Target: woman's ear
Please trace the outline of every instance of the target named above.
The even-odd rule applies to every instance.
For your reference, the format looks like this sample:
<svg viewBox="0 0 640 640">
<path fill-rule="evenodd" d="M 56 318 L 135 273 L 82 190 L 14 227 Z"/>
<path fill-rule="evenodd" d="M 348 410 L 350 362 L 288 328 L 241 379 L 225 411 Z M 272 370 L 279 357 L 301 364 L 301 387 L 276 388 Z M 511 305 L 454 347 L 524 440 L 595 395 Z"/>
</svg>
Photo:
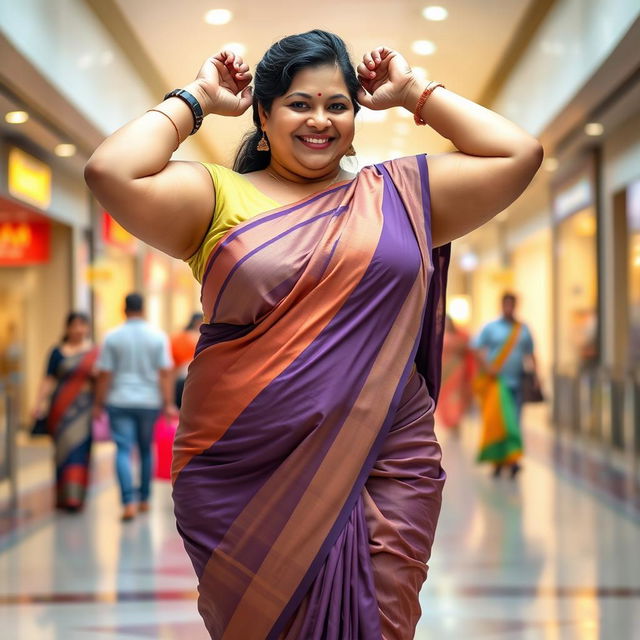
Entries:
<svg viewBox="0 0 640 640">
<path fill-rule="evenodd" d="M 264 130 L 264 128 L 265 124 L 268 119 L 268 115 L 263 106 L 259 102 L 258 107 L 258 112 L 259 118 L 261 125 L 262 130 Z"/>
</svg>

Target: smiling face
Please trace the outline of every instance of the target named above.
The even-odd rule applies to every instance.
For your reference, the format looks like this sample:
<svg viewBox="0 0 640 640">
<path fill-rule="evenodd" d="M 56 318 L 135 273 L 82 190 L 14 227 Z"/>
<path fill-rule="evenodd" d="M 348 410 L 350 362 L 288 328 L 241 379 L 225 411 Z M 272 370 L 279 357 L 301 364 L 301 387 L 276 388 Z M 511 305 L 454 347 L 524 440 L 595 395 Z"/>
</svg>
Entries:
<svg viewBox="0 0 640 640">
<path fill-rule="evenodd" d="M 323 65 L 302 69 L 295 75 L 289 88 L 284 95 L 274 99 L 270 113 L 260 110 L 262 126 L 267 135 L 271 149 L 271 164 L 276 171 L 288 177 L 296 176 L 308 179 L 319 179 L 338 170 L 340 160 L 353 142 L 355 113 L 343 75 L 339 68 L 333 65 Z"/>
</svg>

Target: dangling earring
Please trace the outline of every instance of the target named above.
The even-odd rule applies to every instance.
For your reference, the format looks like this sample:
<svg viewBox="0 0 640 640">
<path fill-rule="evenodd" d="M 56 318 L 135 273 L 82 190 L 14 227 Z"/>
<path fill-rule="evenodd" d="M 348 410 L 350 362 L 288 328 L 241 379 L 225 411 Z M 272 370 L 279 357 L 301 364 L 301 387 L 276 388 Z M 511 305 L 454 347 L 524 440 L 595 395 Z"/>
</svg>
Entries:
<svg viewBox="0 0 640 640">
<path fill-rule="evenodd" d="M 258 143 L 256 147 L 257 151 L 265 152 L 270 151 L 270 146 L 267 139 L 264 131 L 263 130 L 262 135 L 262 136 Z"/>
<path fill-rule="evenodd" d="M 356 151 L 352 143 L 349 148 L 347 150 L 344 156 L 351 157 L 356 155 Z"/>
</svg>

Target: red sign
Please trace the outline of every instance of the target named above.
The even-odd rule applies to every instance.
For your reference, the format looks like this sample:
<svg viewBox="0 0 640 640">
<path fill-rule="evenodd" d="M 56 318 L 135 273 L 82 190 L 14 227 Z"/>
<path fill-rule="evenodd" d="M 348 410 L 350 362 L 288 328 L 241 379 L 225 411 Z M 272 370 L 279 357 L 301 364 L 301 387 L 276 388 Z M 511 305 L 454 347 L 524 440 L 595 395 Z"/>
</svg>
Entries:
<svg viewBox="0 0 640 640">
<path fill-rule="evenodd" d="M 134 252 L 136 248 L 136 238 L 127 231 L 104 210 L 102 221 L 103 239 L 105 243 L 119 248 L 129 252 Z"/>
<path fill-rule="evenodd" d="M 22 221 L 18 222 L 10 221 L 0 221 L 0 266 L 15 266 L 28 265 L 48 262 L 50 255 L 50 226 L 49 222 Z"/>
</svg>

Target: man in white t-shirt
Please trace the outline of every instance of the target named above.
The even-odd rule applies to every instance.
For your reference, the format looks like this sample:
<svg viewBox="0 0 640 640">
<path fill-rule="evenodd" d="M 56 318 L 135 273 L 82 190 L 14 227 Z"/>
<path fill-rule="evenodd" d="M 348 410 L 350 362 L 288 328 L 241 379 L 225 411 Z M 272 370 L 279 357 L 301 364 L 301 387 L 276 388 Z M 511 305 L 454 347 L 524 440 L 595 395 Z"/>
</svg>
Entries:
<svg viewBox="0 0 640 640">
<path fill-rule="evenodd" d="M 116 467 L 124 507 L 122 520 L 132 520 L 137 511 L 148 511 L 149 504 L 152 464 L 151 450 L 154 425 L 162 409 L 170 416 L 178 415 L 173 401 L 172 384 L 172 362 L 167 335 L 144 320 L 144 302 L 141 294 L 131 293 L 125 297 L 126 322 L 108 333 L 104 341 L 98 363 L 98 381 L 96 387 L 94 415 L 98 415 L 106 405 L 112 437 L 117 446 Z M 133 484 L 131 461 L 131 452 L 136 445 L 139 449 L 140 461 L 140 488 L 137 496 Z"/>
</svg>

